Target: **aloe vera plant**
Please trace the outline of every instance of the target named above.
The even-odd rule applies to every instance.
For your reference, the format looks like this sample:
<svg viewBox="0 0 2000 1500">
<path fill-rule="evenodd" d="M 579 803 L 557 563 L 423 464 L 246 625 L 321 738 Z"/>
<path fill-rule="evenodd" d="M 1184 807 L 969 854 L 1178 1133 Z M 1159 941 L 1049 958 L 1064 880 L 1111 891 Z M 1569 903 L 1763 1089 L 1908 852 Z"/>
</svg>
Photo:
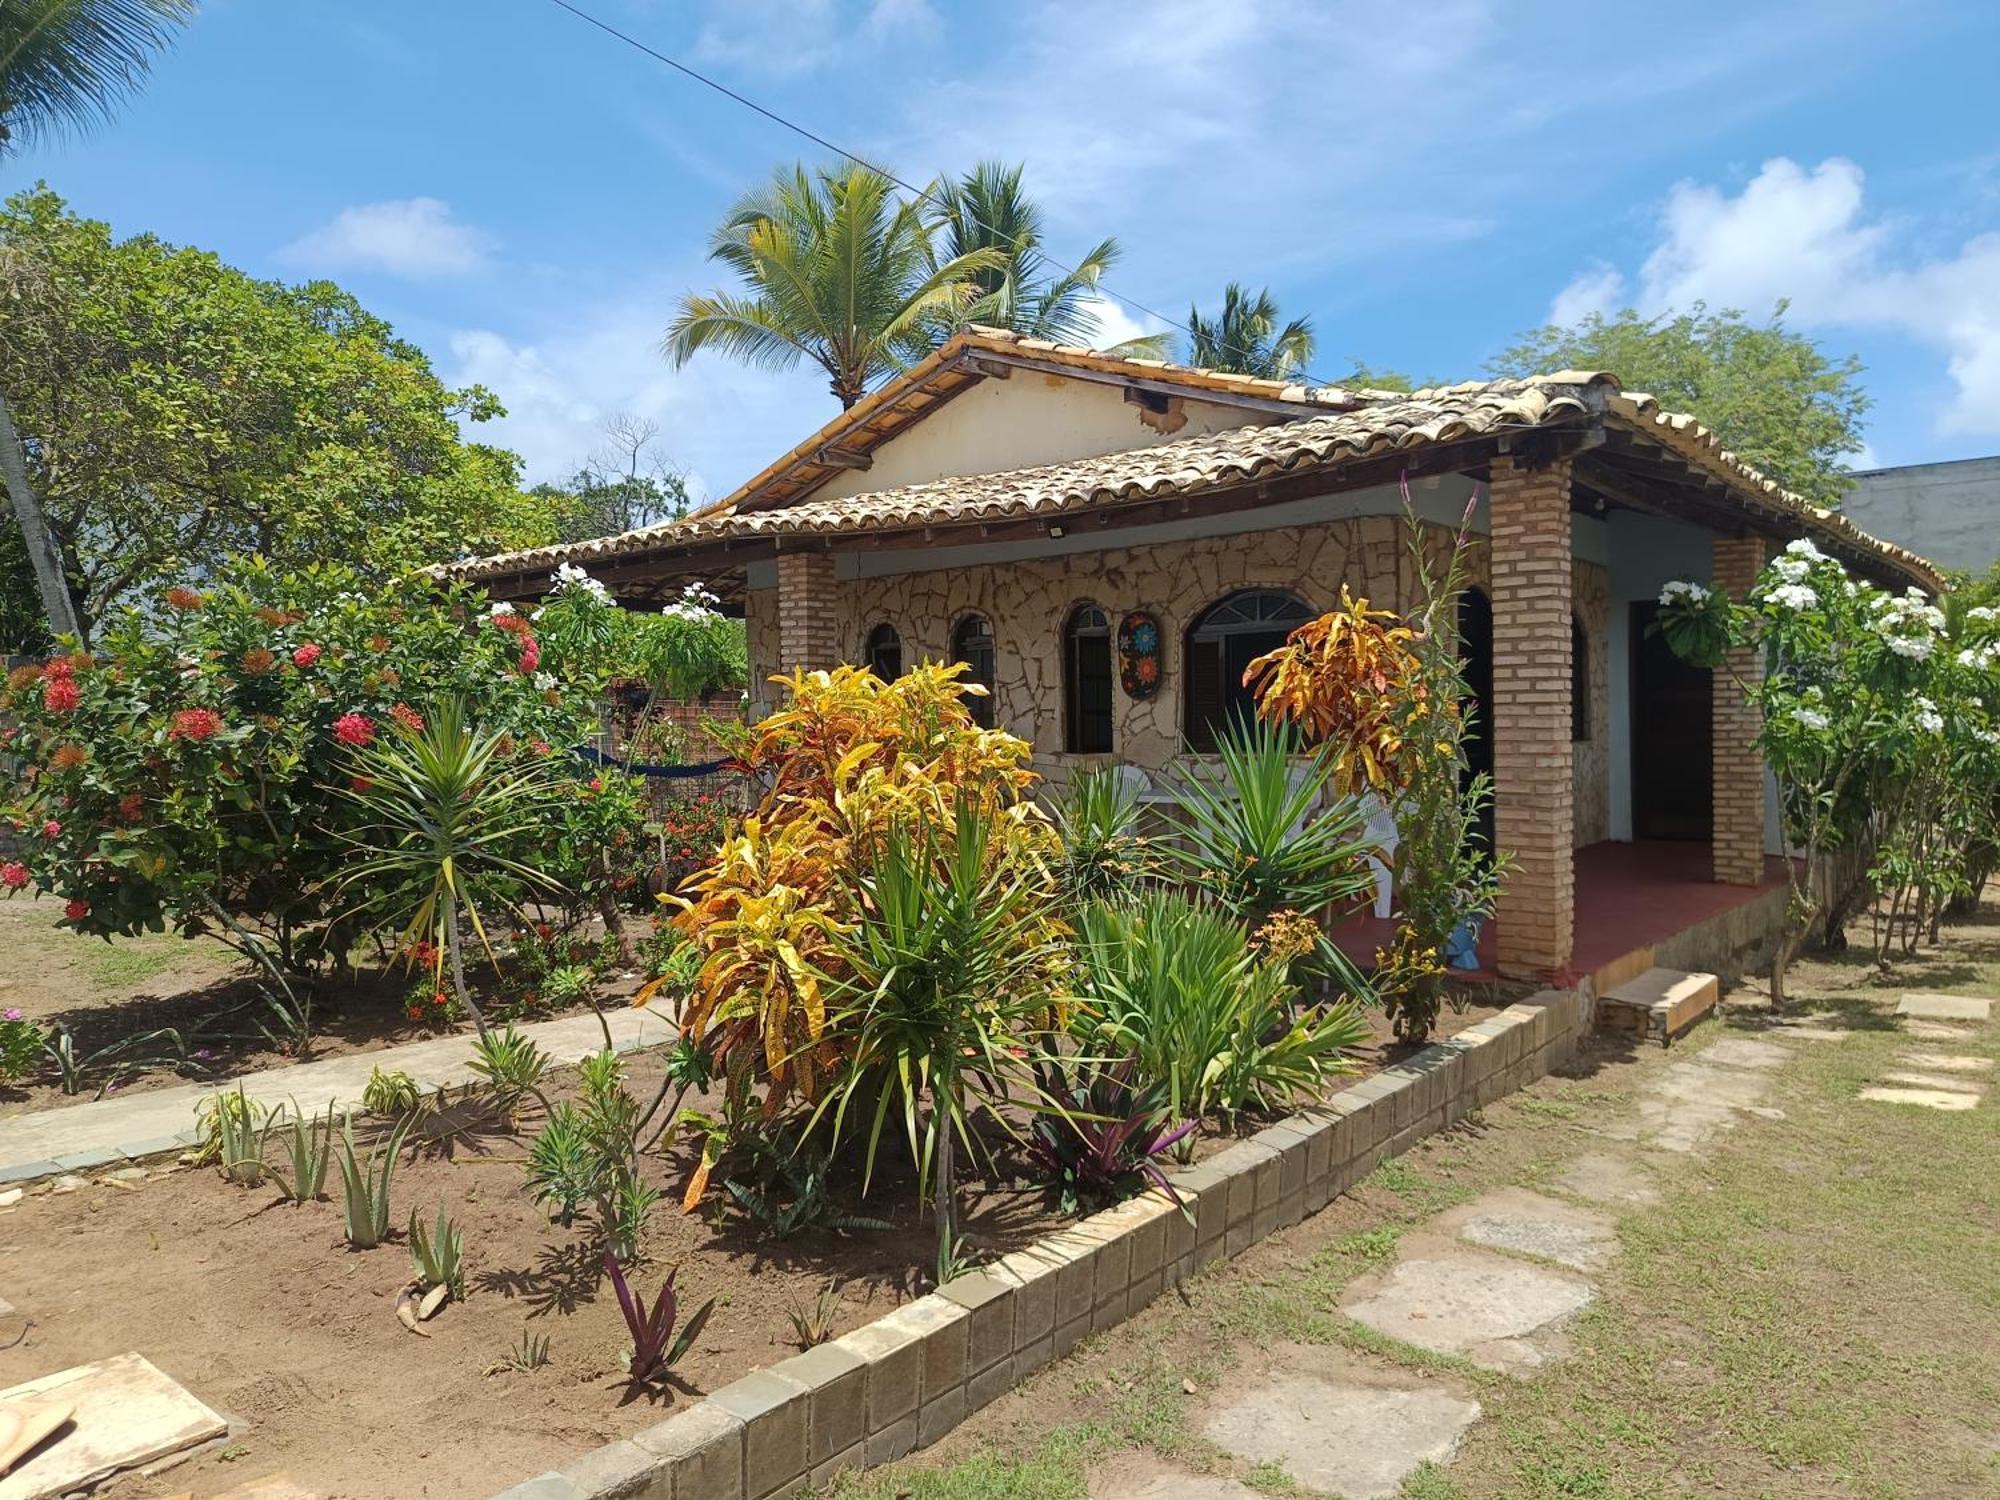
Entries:
<svg viewBox="0 0 2000 1500">
<path fill-rule="evenodd" d="M 412 1208 L 408 1228 L 409 1246 L 418 1281 L 425 1290 L 444 1286 L 454 1301 L 464 1301 L 463 1233 L 450 1219 L 445 1206 L 440 1203 L 434 1227 L 427 1232 L 416 1210 Z"/>
<path fill-rule="evenodd" d="M 227 1181 L 248 1188 L 262 1184 L 266 1170 L 262 1156 L 265 1133 L 259 1126 L 265 1107 L 248 1098 L 241 1083 L 234 1093 L 223 1091 L 209 1097 L 198 1110 L 205 1134 L 203 1152 L 213 1156 Z"/>
<path fill-rule="evenodd" d="M 692 1314 L 676 1336 L 674 1329 L 678 1313 L 678 1299 L 675 1287 L 678 1267 L 671 1273 L 650 1308 L 630 1291 L 617 1256 L 607 1252 L 602 1263 L 611 1280 L 632 1341 L 628 1370 L 634 1383 L 645 1383 L 666 1374 L 683 1357 L 712 1314 L 717 1299 L 711 1297 Z"/>
<path fill-rule="evenodd" d="M 407 1120 L 397 1125 L 385 1142 L 370 1149 L 365 1162 L 357 1159 L 350 1115 L 342 1116 L 342 1152 L 339 1163 L 343 1187 L 343 1207 L 347 1240 L 354 1249 L 369 1249 L 379 1245 L 388 1234 L 390 1185 L 398 1152 L 409 1129 Z"/>
<path fill-rule="evenodd" d="M 281 1138 L 289 1170 L 268 1169 L 287 1199 L 296 1204 L 322 1198 L 331 1151 L 334 1121 L 333 1105 L 330 1100 L 324 1116 L 304 1116 L 294 1099 L 288 1109 L 277 1111 L 265 1125 L 265 1137 L 282 1122 L 285 1130 Z"/>
</svg>

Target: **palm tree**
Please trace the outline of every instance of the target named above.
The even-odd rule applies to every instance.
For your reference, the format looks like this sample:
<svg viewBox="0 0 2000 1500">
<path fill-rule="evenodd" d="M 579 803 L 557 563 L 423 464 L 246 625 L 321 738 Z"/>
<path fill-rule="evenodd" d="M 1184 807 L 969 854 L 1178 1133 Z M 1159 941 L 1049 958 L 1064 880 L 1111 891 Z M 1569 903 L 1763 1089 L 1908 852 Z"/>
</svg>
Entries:
<svg viewBox="0 0 2000 1500">
<path fill-rule="evenodd" d="M 152 55 L 170 44 L 176 29 L 194 16 L 196 0 L 8 0 L 0 6 L 0 160 L 18 152 L 21 144 L 109 118 L 115 104 L 138 86 L 149 69 Z M 5 484 L 21 527 L 53 633 L 79 635 L 79 623 L 40 503 L 30 487 L 20 441 L 0 391 L 0 482 Z"/>
<path fill-rule="evenodd" d="M 1272 379 L 1288 379 L 1303 371 L 1313 357 L 1316 341 L 1308 319 L 1297 317 L 1279 329 L 1277 307 L 1267 288 L 1252 298 L 1240 284 L 1232 282 L 1226 287 L 1221 315 L 1212 322 L 1191 308 L 1188 325 L 1190 335 L 1189 362 L 1196 366 Z"/>
<path fill-rule="evenodd" d="M 956 182 L 941 176 L 928 193 L 940 213 L 940 256 L 953 259 L 984 250 L 998 251 L 1002 263 L 973 275 L 979 298 L 965 311 L 966 320 L 1010 329 L 1018 333 L 1062 343 L 1092 345 L 1098 333 L 1098 321 L 1088 304 L 1098 293 L 1100 281 L 1121 254 L 1115 238 L 1105 238 L 1083 256 L 1073 271 L 1061 272 L 1042 253 L 1042 215 L 1039 206 L 1022 191 L 1022 167 L 984 161 Z M 1110 351 L 1124 356 L 1165 357 L 1170 334 L 1158 334 L 1127 341 Z"/>
<path fill-rule="evenodd" d="M 851 407 L 877 378 L 921 359 L 933 347 L 938 321 L 958 322 L 978 295 L 972 277 L 1002 270 L 1005 257 L 990 248 L 944 257 L 933 255 L 932 226 L 919 204 L 900 197 L 888 177 L 863 165 L 812 171 L 802 165 L 778 171 L 770 184 L 740 201 L 712 238 L 710 256 L 736 271 L 743 289 L 685 296 L 663 342 L 677 366 L 711 345 L 769 369 L 789 368 L 804 357 L 823 367 L 842 406 Z"/>
</svg>

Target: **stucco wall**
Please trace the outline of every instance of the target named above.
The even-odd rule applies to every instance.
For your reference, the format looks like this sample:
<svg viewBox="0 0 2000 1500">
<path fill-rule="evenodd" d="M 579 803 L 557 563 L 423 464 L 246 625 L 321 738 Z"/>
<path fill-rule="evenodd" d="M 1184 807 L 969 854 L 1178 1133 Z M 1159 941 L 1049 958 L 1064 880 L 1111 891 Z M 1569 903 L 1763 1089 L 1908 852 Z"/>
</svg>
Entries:
<svg viewBox="0 0 2000 1500">
<path fill-rule="evenodd" d="M 1010 378 L 983 380 L 874 451 L 870 468 L 842 473 L 814 492 L 814 499 L 832 499 L 948 477 L 990 473 L 1129 450 L 1275 420 L 1269 415 L 1242 407 L 1177 397 L 1176 418 L 1147 422 L 1142 408 L 1126 400 L 1120 387 L 1017 370 Z"/>
<path fill-rule="evenodd" d="M 1854 485 L 1840 505 L 1844 513 L 1871 534 L 1906 547 L 1946 568 L 1982 573 L 2000 558 L 2000 456 L 1869 471 L 1854 475 Z"/>
<path fill-rule="evenodd" d="M 997 722 L 1035 744 L 1037 769 L 1059 785 L 1076 765 L 1112 760 L 1159 771 L 1177 759 L 1183 731 L 1182 654 L 1188 624 L 1214 601 L 1241 588 L 1290 588 L 1318 612 L 1336 604 L 1342 582 L 1380 606 L 1409 610 L 1418 590 L 1401 516 L 1366 515 L 1296 526 L 1024 559 L 842 580 L 838 636 L 850 658 L 859 660 L 867 631 L 886 620 L 901 636 L 905 662 L 946 658 L 953 626 L 968 612 L 984 613 L 995 631 Z M 1060 629 L 1072 609 L 1082 602 L 1096 603 L 1113 618 L 1135 607 L 1153 610 L 1161 619 L 1164 647 L 1162 690 L 1142 703 L 1114 689 L 1114 755 L 1074 756 L 1063 750 Z M 1575 565 L 1576 606 L 1590 642 L 1591 739 L 1576 746 L 1578 842 L 1607 837 L 1609 821 L 1608 756 L 1608 578 L 1602 566 L 1579 560 Z M 776 667 L 776 592 L 755 588 L 746 599 L 753 677 L 759 685 Z M 1486 543 L 1476 538 L 1469 560 L 1468 583 L 1487 587 Z M 1451 531 L 1430 525 L 1427 540 L 1440 557 Z"/>
</svg>

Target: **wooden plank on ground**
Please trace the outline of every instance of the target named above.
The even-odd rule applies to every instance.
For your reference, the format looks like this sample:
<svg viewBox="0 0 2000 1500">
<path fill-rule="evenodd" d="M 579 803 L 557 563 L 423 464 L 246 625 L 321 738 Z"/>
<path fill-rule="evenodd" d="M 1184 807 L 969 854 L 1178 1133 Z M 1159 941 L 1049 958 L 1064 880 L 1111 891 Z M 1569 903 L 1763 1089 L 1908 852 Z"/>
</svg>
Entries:
<svg viewBox="0 0 2000 1500">
<path fill-rule="evenodd" d="M 122 1472 L 149 1465 L 227 1434 L 226 1421 L 138 1353 L 130 1353 L 66 1370 L 0 1391 L 0 1403 L 70 1406 L 74 1409 L 73 1425 L 0 1481 L 0 1500 L 39 1500 L 93 1487 Z"/>
</svg>

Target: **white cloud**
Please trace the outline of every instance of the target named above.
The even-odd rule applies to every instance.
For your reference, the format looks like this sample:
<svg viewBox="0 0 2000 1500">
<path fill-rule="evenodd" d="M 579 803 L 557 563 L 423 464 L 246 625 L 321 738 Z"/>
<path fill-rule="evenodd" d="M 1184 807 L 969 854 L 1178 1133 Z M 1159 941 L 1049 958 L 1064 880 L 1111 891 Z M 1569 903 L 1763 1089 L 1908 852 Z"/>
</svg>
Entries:
<svg viewBox="0 0 2000 1500">
<path fill-rule="evenodd" d="M 927 39 L 938 31 L 938 19 L 928 0 L 869 0 L 864 5 L 848 0 L 726 0 L 713 6 L 696 39 L 696 53 L 704 61 L 767 75 L 784 76 L 821 71 L 851 59 L 863 50 Z"/>
<path fill-rule="evenodd" d="M 1943 433 L 2000 434 L 2000 234 L 1983 234 L 1965 242 L 1955 253 L 1926 259 L 1914 252 L 1919 226 L 1869 213 L 1862 167 L 1845 158 L 1830 158 L 1809 169 L 1787 158 L 1773 158 L 1734 196 L 1712 185 L 1684 182 L 1671 189 L 1660 219 L 1661 238 L 1641 266 L 1636 306 L 1650 314 L 1699 301 L 1761 316 L 1785 299 L 1793 323 L 1811 329 L 1869 328 L 1894 332 L 1942 352 L 1956 394 L 1937 419 Z M 1588 276 L 1605 274 L 1602 269 L 1579 276 L 1557 299 L 1559 307 Z"/>
<path fill-rule="evenodd" d="M 1090 340 L 1092 347 L 1105 349 L 1136 338 L 1168 331 L 1168 324 L 1148 314 L 1136 316 L 1122 303 L 1110 297 L 1088 297 L 1081 304 L 1095 321 L 1096 329 Z"/>
<path fill-rule="evenodd" d="M 506 417 L 471 428 L 468 435 L 521 453 L 528 482 L 562 478 L 603 445 L 602 421 L 626 412 L 657 422 L 662 454 L 689 467 L 689 488 L 699 496 L 725 492 L 792 446 L 838 410 L 815 367 L 774 374 L 708 354 L 677 370 L 658 351 L 671 300 L 667 284 L 643 286 L 612 302 L 566 307 L 561 321 L 537 336 L 509 337 L 489 329 L 463 329 L 449 335 L 450 378 L 455 385 L 476 382 L 489 386 L 509 409 Z"/>
<path fill-rule="evenodd" d="M 1552 300 L 1547 317 L 1548 323 L 1568 327 L 1592 315 L 1608 316 L 1618 310 L 1625 295 L 1625 279 L 1617 269 L 1607 264 L 1600 264 L 1578 273 Z"/>
<path fill-rule="evenodd" d="M 463 274 L 483 268 L 494 241 L 481 229 L 455 221 L 446 202 L 428 196 L 349 206 L 328 223 L 299 238 L 281 252 L 285 260 L 318 271 L 379 270 L 410 278 Z"/>
</svg>

